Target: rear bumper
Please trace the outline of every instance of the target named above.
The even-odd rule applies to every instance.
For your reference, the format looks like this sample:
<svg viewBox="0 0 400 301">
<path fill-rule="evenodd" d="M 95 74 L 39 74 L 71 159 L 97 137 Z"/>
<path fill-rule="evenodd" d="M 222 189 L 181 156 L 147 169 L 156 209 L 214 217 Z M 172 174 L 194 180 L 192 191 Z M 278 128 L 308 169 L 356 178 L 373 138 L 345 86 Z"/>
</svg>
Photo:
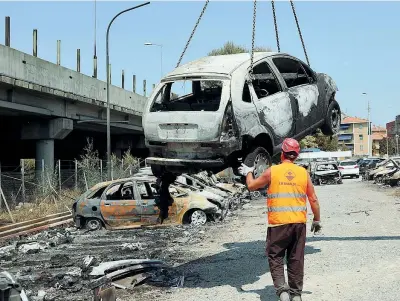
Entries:
<svg viewBox="0 0 400 301">
<path fill-rule="evenodd" d="M 359 175 L 360 173 L 359 169 L 342 169 L 344 170 L 340 170 L 340 172 L 342 176 L 351 175 Z"/>
<path fill-rule="evenodd" d="M 224 165 L 225 163 L 223 159 L 216 159 L 210 160 L 198 159 L 200 160 L 192 159 L 178 159 L 155 157 L 149 157 L 146 159 L 146 163 L 153 165 L 169 166 L 190 167 L 196 168 L 200 167 L 205 168 L 219 167 Z"/>
</svg>

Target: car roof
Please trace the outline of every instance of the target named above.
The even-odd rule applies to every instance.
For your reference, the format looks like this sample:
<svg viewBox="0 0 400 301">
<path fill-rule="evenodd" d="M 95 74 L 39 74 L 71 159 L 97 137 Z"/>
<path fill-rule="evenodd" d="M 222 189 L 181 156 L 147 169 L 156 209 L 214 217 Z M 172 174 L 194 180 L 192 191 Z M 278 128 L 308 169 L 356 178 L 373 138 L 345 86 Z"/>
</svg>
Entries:
<svg viewBox="0 0 400 301">
<path fill-rule="evenodd" d="M 188 75 L 197 75 L 207 73 L 211 73 L 223 75 L 229 75 L 240 66 L 243 64 L 250 66 L 250 60 L 251 58 L 249 53 L 238 53 L 240 54 L 235 54 L 212 56 L 207 56 L 187 63 L 180 66 L 171 72 L 166 75 L 164 79 L 168 80 L 168 78 L 181 76 Z M 254 52 L 254 60 L 258 60 L 278 54 L 277 52 Z M 278 53 L 281 55 L 288 55 L 284 53 Z"/>
<path fill-rule="evenodd" d="M 91 187 L 90 189 L 94 190 L 97 189 L 107 186 L 111 185 L 109 184 L 119 183 L 123 182 L 132 181 L 132 180 L 142 182 L 140 181 L 151 182 L 156 182 L 156 177 L 152 176 L 146 176 L 148 175 L 144 176 L 134 176 L 127 178 L 118 179 L 110 181 L 106 181 L 98 183 Z"/>
</svg>

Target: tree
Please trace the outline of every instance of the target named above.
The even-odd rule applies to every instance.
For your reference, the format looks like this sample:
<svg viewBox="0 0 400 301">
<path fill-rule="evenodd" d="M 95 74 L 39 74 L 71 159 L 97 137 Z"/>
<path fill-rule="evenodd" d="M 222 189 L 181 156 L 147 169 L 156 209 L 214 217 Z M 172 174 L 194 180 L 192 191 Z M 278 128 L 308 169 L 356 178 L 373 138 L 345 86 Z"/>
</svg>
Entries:
<svg viewBox="0 0 400 301">
<path fill-rule="evenodd" d="M 230 41 L 228 41 L 221 47 L 213 50 L 208 53 L 208 56 L 225 55 L 243 53 L 249 53 L 252 51 L 246 48 L 246 47 L 234 44 L 234 42 Z M 254 49 L 255 52 L 267 52 L 272 51 L 272 49 L 267 47 L 257 46 Z"/>
<path fill-rule="evenodd" d="M 390 137 L 386 138 L 383 138 L 379 143 L 379 150 L 381 155 L 388 154 L 389 156 L 396 155 L 396 141 L 394 137 Z"/>
<path fill-rule="evenodd" d="M 330 136 L 326 136 L 319 130 L 317 130 L 317 134 L 307 136 L 299 142 L 302 149 L 305 148 L 318 148 L 322 150 L 323 151 L 337 151 L 339 147 L 339 144 L 338 139 L 336 136 L 331 138 Z"/>
</svg>

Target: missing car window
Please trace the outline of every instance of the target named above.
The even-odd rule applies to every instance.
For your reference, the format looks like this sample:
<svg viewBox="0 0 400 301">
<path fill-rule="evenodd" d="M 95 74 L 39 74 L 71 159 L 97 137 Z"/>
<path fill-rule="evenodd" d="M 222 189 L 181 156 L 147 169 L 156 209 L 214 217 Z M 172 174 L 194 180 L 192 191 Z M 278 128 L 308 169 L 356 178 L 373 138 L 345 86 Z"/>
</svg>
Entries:
<svg viewBox="0 0 400 301">
<path fill-rule="evenodd" d="M 223 87 L 223 81 L 219 80 L 191 79 L 193 80 L 177 80 L 173 82 L 165 83 L 157 95 L 153 104 L 150 110 L 151 112 L 162 111 L 215 111 L 219 110 Z"/>
</svg>

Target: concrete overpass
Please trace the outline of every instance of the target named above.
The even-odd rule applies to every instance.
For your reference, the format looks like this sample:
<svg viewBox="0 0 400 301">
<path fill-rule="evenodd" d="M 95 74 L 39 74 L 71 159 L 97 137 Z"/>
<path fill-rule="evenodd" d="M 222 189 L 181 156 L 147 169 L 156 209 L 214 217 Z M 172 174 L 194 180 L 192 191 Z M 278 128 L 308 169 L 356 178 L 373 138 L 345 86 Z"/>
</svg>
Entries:
<svg viewBox="0 0 400 301">
<path fill-rule="evenodd" d="M 0 44 L 0 145 L 0 161 L 15 161 L 21 158 L 35 158 L 40 161 L 44 159 L 47 166 L 52 167 L 55 158 L 64 159 L 73 159 L 78 157 L 86 142 L 86 137 L 93 137 L 95 146 L 102 155 L 106 153 L 106 83 L 94 78 Z M 129 146 L 135 149 L 145 151 L 141 122 L 141 117 L 147 97 L 123 89 L 112 85 L 110 90 L 112 147 L 114 151 L 120 151 Z"/>
</svg>

